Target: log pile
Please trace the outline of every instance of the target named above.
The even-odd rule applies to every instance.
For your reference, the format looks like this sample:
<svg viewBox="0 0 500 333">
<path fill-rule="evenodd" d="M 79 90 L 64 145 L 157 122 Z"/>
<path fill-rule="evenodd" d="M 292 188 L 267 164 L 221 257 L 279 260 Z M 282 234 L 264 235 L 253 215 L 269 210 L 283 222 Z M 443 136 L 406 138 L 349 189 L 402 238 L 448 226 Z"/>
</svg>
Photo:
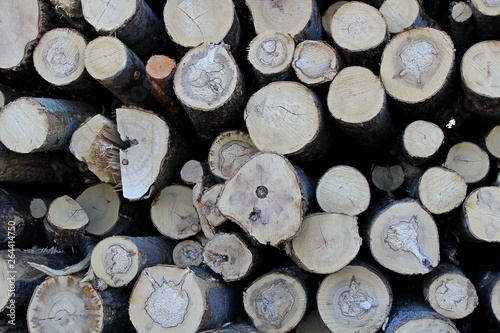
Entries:
<svg viewBox="0 0 500 333">
<path fill-rule="evenodd" d="M 194 332 L 463 332 L 497 332 L 500 325 L 500 61 L 500 2 L 496 0 L 371 0 L 355 1 L 227 0 L 185 1 L 120 0 L 0 0 L 0 149 L 0 332 Z"/>
</svg>

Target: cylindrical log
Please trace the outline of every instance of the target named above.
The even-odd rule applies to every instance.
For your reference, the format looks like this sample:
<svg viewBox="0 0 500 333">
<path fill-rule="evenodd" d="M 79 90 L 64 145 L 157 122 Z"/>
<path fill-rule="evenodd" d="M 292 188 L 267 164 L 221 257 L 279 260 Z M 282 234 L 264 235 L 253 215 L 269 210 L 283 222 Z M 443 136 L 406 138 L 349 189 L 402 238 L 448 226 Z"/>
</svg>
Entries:
<svg viewBox="0 0 500 333">
<path fill-rule="evenodd" d="M 463 177 L 468 185 L 477 184 L 486 179 L 490 171 L 490 160 L 488 154 L 480 147 L 476 144 L 467 141 L 463 141 L 452 146 L 449 150 L 443 166 L 455 171 Z"/>
<path fill-rule="evenodd" d="M 295 329 L 295 333 L 326 333 L 331 332 L 324 322 L 320 315 L 319 311 L 317 309 L 312 311 L 306 316 L 302 320 Z"/>
<path fill-rule="evenodd" d="M 95 30 L 84 18 L 82 9 L 81 0 L 50 0 L 50 1 L 54 7 L 55 11 L 65 18 L 68 23 L 75 29 L 86 35 L 91 35 L 95 34 Z"/>
<path fill-rule="evenodd" d="M 9 149 L 15 152 L 24 153 L 63 149 L 68 147 L 72 134 L 86 119 L 101 111 L 98 107 L 84 102 L 43 98 L 37 98 L 23 97 L 17 99 L 6 106 L 0 111 L 0 141 Z"/>
<path fill-rule="evenodd" d="M 332 36 L 331 31 L 331 21 L 333 16 L 338 9 L 343 5 L 349 2 L 350 1 L 337 1 L 331 5 L 323 12 L 322 17 L 322 26 L 327 35 L 331 37 Z"/>
<path fill-rule="evenodd" d="M 392 34 L 396 34 L 416 27 L 437 27 L 437 24 L 429 17 L 425 14 L 418 1 L 419 0 L 386 0 L 380 7 L 380 11 L 387 22 L 388 31 Z"/>
<path fill-rule="evenodd" d="M 198 332 L 206 329 L 219 327 L 233 318 L 240 307 L 240 299 L 234 286 L 225 283 L 215 278 L 208 269 L 197 267 L 182 268 L 168 265 L 158 265 L 143 270 L 133 289 L 129 306 L 130 319 L 138 333 Z"/>
<path fill-rule="evenodd" d="M 372 264 L 360 261 L 354 262 L 337 272 L 326 276 L 319 287 L 317 297 L 318 310 L 327 327 L 333 332 L 362 332 L 371 333 L 376 332 L 381 328 L 391 309 L 393 296 L 391 286 L 388 279 L 383 272 Z"/>
<path fill-rule="evenodd" d="M 464 54 L 468 48 L 472 45 L 474 39 L 475 25 L 471 7 L 468 3 L 464 1 L 452 2 L 450 10 L 450 34 L 456 49 L 456 63 L 460 64 Z"/>
<path fill-rule="evenodd" d="M 481 274 L 483 275 L 476 284 L 479 300 L 480 305 L 486 313 L 497 325 L 500 324 L 500 271 L 491 270 Z"/>
<path fill-rule="evenodd" d="M 388 166 L 376 165 L 371 169 L 371 179 L 373 184 L 379 189 L 387 192 L 390 197 L 393 192 L 399 189 L 403 185 L 405 176 L 403 168 L 399 163 L 395 165 Z"/>
<path fill-rule="evenodd" d="M 488 242 L 500 242 L 500 187 L 494 186 L 487 186 L 478 188 L 470 193 L 465 200 L 463 206 L 461 222 L 460 224 L 462 236 L 470 240 Z"/>
<path fill-rule="evenodd" d="M 197 183 L 197 182 L 201 181 L 202 177 L 207 175 L 209 172 L 208 167 L 205 163 L 195 160 L 188 160 L 182 167 L 180 171 L 180 176 L 183 182 L 188 185 L 192 185 Z"/>
<path fill-rule="evenodd" d="M 325 155 L 331 144 L 332 133 L 327 124 L 327 119 L 318 96 L 311 90 L 299 83 L 288 81 L 272 82 L 254 93 L 246 105 L 244 118 L 251 138 L 256 147 L 262 151 L 273 151 L 301 161 L 314 160 L 318 159 Z"/>
<path fill-rule="evenodd" d="M 362 241 L 361 237 L 359 236 L 357 218 L 343 214 L 331 213 L 317 213 L 305 217 L 302 224 L 301 230 L 295 238 L 285 244 L 285 249 L 287 253 L 298 266 L 307 271 L 318 274 L 329 274 L 340 270 L 355 258 L 360 248 Z"/>
<path fill-rule="evenodd" d="M 200 179 L 193 188 L 192 193 L 192 203 L 197 213 L 199 218 L 199 222 L 202 233 L 208 240 L 212 239 L 216 233 L 215 227 L 208 222 L 207 215 L 209 215 L 217 209 L 214 205 L 217 201 L 217 198 L 213 198 L 216 200 L 210 202 L 209 205 L 205 205 L 202 201 L 204 194 L 212 187 L 213 183 L 213 178 L 210 176 L 205 176 Z M 216 215 L 221 215 L 219 210 Z"/>
<path fill-rule="evenodd" d="M 174 92 L 191 120 L 198 135 L 205 140 L 212 141 L 220 132 L 234 128 L 242 123 L 242 110 L 245 100 L 245 94 L 243 77 L 234 59 L 226 48 L 225 44 L 204 43 L 187 52 L 180 62 L 174 76 Z"/>
<path fill-rule="evenodd" d="M 438 153 L 439 149 L 442 147 L 445 138 L 443 130 L 437 124 L 424 120 L 417 120 L 407 125 L 403 132 L 401 144 L 404 157 L 413 165 L 418 166 L 427 162 Z"/>
<path fill-rule="evenodd" d="M 236 323 L 234 324 L 226 325 L 222 328 L 219 329 L 207 330 L 199 333 L 261 333 L 256 328 L 251 325 L 247 323 Z"/>
<path fill-rule="evenodd" d="M 477 27 L 479 36 L 481 40 L 490 40 L 497 39 L 500 34 L 500 3 L 496 0 L 470 0 L 469 2 L 471 6 Z"/>
<path fill-rule="evenodd" d="M 205 190 L 201 195 L 200 202 L 204 217 L 207 221 L 212 227 L 217 227 L 221 225 L 227 219 L 222 215 L 217 206 L 218 199 L 220 194 L 224 187 L 224 184 L 215 184 L 215 185 Z"/>
<path fill-rule="evenodd" d="M 174 264 L 179 267 L 195 266 L 199 266 L 203 261 L 203 246 L 199 241 L 189 239 L 181 241 L 174 247 L 172 255 Z"/>
<path fill-rule="evenodd" d="M 46 215 L 48 211 L 48 207 L 52 201 L 52 199 L 40 198 L 33 198 L 33 200 L 31 200 L 29 208 L 30 208 L 30 215 L 36 219 L 43 219 Z"/>
<path fill-rule="evenodd" d="M 17 98 L 29 96 L 33 96 L 33 92 L 22 91 L 20 90 L 15 89 L 2 85 L 0 85 L 0 110 L 6 105 Z"/>
<path fill-rule="evenodd" d="M 485 137 L 484 142 L 485 147 L 487 151 L 493 158 L 499 162 L 500 162 L 500 125 L 498 125 L 489 130 Z"/>
</svg>

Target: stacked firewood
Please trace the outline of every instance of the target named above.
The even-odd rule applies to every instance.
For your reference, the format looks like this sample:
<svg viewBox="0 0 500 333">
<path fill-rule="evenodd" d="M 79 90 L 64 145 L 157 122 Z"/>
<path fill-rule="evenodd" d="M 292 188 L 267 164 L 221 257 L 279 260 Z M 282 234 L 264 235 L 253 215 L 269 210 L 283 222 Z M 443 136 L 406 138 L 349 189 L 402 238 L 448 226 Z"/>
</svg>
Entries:
<svg viewBox="0 0 500 333">
<path fill-rule="evenodd" d="M 127 0 L 2 0 L 0 46 L 0 332 L 9 332 L 389 332 L 497 332 L 500 325 L 500 128 L 500 2 L 496 0 L 368 0 L 364 1 L 280 0 Z"/>
</svg>

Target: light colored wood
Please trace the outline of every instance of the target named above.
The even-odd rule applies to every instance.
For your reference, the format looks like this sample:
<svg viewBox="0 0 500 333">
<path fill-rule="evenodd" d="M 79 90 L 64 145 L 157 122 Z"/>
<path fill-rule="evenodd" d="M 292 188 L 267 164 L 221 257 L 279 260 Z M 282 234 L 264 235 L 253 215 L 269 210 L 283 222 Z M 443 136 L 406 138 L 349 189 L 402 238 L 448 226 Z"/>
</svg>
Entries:
<svg viewBox="0 0 500 333">
<path fill-rule="evenodd" d="M 311 90 L 300 83 L 288 81 L 282 81 L 271 83 L 254 93 L 250 98 L 245 108 L 244 117 L 248 132 L 255 146 L 261 151 L 272 151 L 302 160 L 316 160 L 325 154 L 330 144 L 331 136 L 331 131 L 325 124 L 325 116 L 318 96 Z"/>
<path fill-rule="evenodd" d="M 48 211 L 48 206 L 50 205 L 51 199 L 34 198 L 30 203 L 30 210 L 31 216 L 35 218 L 36 219 L 41 219 L 45 217 Z"/>
<path fill-rule="evenodd" d="M 498 161 L 500 162 L 500 125 L 496 125 L 498 126 L 493 127 L 487 134 L 485 138 L 485 147 L 489 154 Z"/>
<path fill-rule="evenodd" d="M 490 170 L 490 161 L 487 153 L 475 143 L 464 141 L 456 144 L 451 147 L 448 152 L 443 166 L 455 171 L 463 177 L 467 184 L 475 184 L 485 179 Z"/>
<path fill-rule="evenodd" d="M 332 332 L 326 325 L 322 319 L 318 310 L 317 309 L 312 311 L 306 316 L 303 319 L 297 326 L 295 330 L 296 333 L 330 333 Z"/>
<path fill-rule="evenodd" d="M 241 166 L 245 163 L 254 155 L 259 152 L 252 141 L 248 133 L 240 130 L 231 130 L 220 133 L 213 142 L 209 150 L 208 157 L 208 165 L 212 173 L 223 180 L 227 180 L 232 177 Z"/>
<path fill-rule="evenodd" d="M 326 325 L 332 332 L 369 333 L 377 332 L 382 326 L 391 309 L 392 303 L 392 291 L 388 278 L 372 265 L 360 262 L 351 264 L 337 272 L 326 276 L 321 283 L 319 287 L 317 297 L 318 309 L 322 319 Z"/>
<path fill-rule="evenodd" d="M 462 235 L 468 238 L 476 241 L 491 242 L 500 242 L 500 187 L 494 186 L 484 186 L 476 189 L 469 194 L 464 202 L 461 223 L 462 230 Z"/>
<path fill-rule="evenodd" d="M 152 203 L 151 212 L 151 218 L 153 223 L 160 233 L 167 237 L 178 240 L 185 239 L 194 235 L 201 231 L 200 222 L 198 215 L 193 205 L 193 190 L 187 186 L 181 185 L 170 185 L 161 190 Z"/>
<path fill-rule="evenodd" d="M 22 153 L 30 153 L 39 151 L 58 150 L 67 148 L 73 133 L 86 119 L 101 111 L 98 107 L 84 102 L 54 99 L 42 98 L 21 97 L 8 104 L 0 112 L 0 141 L 9 149 L 15 152 Z"/>
<path fill-rule="evenodd" d="M 444 143 L 445 136 L 443 131 L 437 124 L 423 120 L 416 120 L 405 127 L 402 137 L 402 144 L 403 152 L 410 162 L 414 165 L 420 165 L 430 160 L 434 156 L 435 156 Z"/>
<path fill-rule="evenodd" d="M 319 205 L 325 212 L 345 214 L 352 216 L 359 215 L 367 209 L 371 199 L 370 187 L 366 178 L 360 171 L 353 167 L 345 165 L 340 165 L 329 168 L 320 178 L 316 189 L 316 197 Z"/>
<path fill-rule="evenodd" d="M 143 270 L 134 286 L 130 299 L 129 316 L 138 333 L 196 332 L 211 328 L 218 327 L 227 322 L 232 320 L 238 307 L 238 298 L 234 287 L 215 278 L 208 270 L 197 266 L 183 268 L 167 265 L 158 265 Z"/>
<path fill-rule="evenodd" d="M 204 237 L 208 240 L 212 239 L 215 235 L 216 231 L 215 227 L 210 224 L 207 217 L 213 210 L 213 205 L 205 206 L 202 200 L 204 193 L 210 189 L 214 184 L 214 179 L 209 175 L 203 177 L 194 185 L 192 193 L 192 202 L 195 209 L 199 218 L 199 222 L 202 233 Z"/>
<path fill-rule="evenodd" d="M 281 32 L 271 30 L 267 30 L 257 35 L 250 43 L 248 50 L 248 60 L 253 67 L 253 72 L 258 83 L 262 86 L 274 81 L 285 81 L 290 79 L 293 72 L 291 65 L 294 53 L 295 46 L 295 42 L 290 34 L 285 34 Z"/>
<path fill-rule="evenodd" d="M 195 266 L 199 266 L 203 261 L 203 246 L 199 241 L 189 239 L 178 242 L 176 246 L 174 247 L 172 255 L 174 264 L 179 267 Z"/>
<path fill-rule="evenodd" d="M 402 199 L 392 201 L 381 207 L 374 207 L 367 220 L 366 241 L 374 258 L 384 267 L 400 274 L 410 275 L 415 274 L 426 274 L 439 264 L 440 259 L 439 254 L 439 237 L 436 225 L 431 214 L 424 209 L 418 202 L 412 199 Z"/>
<path fill-rule="evenodd" d="M 473 43 L 475 30 L 475 24 L 471 7 L 468 2 L 463 1 L 452 3 L 450 17 L 450 34 L 456 49 L 456 54 L 457 64 L 460 64 L 464 54 Z"/>
<path fill-rule="evenodd" d="M 56 12 L 66 19 L 71 26 L 81 32 L 90 34 L 94 31 L 90 24 L 84 19 L 82 9 L 81 0 L 50 0 Z"/>
<path fill-rule="evenodd" d="M 221 213 L 217 206 L 218 199 L 224 187 L 224 184 L 216 184 L 211 187 L 205 190 L 202 195 L 200 200 L 203 210 L 205 218 L 209 224 L 213 227 L 218 227 L 227 220 Z"/>
<path fill-rule="evenodd" d="M 482 308 L 491 319 L 496 323 L 500 323 L 500 272 L 495 270 L 491 270 L 483 273 L 476 285 L 477 290 L 479 295 L 479 301 Z"/>
<path fill-rule="evenodd" d="M 191 185 L 195 184 L 200 181 L 202 177 L 208 174 L 208 168 L 206 164 L 202 162 L 195 160 L 188 160 L 182 167 L 180 172 L 180 176 L 184 183 Z"/>
<path fill-rule="evenodd" d="M 424 27 L 426 26 L 435 27 L 435 23 L 424 13 L 418 0 L 386 0 L 380 7 L 380 11 L 387 22 L 388 31 L 392 34 L 396 34 L 409 29 L 417 27 Z"/>
<path fill-rule="evenodd" d="M 331 37 L 332 36 L 331 31 L 331 21 L 333 16 L 338 9 L 343 5 L 349 2 L 350 1 L 337 1 L 331 5 L 326 9 L 322 15 L 322 26 L 327 35 Z"/>
<path fill-rule="evenodd" d="M 335 49 L 324 41 L 310 40 L 300 42 L 296 47 L 293 56 L 292 66 L 298 79 L 305 84 L 309 86 L 317 86 L 332 81 L 339 71 L 341 63 L 341 60 Z"/>
<path fill-rule="evenodd" d="M 245 98 L 244 83 L 242 75 L 234 59 L 228 50 L 226 44 L 203 43 L 187 52 L 180 62 L 174 76 L 174 92 L 191 120 L 198 135 L 203 139 L 211 142 L 220 132 L 234 128 L 241 120 L 241 114 L 244 104 Z"/>
<path fill-rule="evenodd" d="M 302 184 L 296 171 L 286 158 L 276 153 L 259 153 L 242 166 L 226 184 L 219 197 L 217 205 L 221 213 L 235 222 L 260 243 L 275 246 L 296 236 L 301 226 L 305 202 L 309 196 L 304 190 L 306 184 Z"/>
<path fill-rule="evenodd" d="M 471 6 L 477 27 L 481 40 L 490 40 L 497 39 L 500 32 L 500 3 L 496 0 L 470 0 L 469 2 Z"/>
<path fill-rule="evenodd" d="M 362 241 L 358 231 L 358 225 L 356 217 L 335 213 L 317 213 L 305 217 L 302 224 L 301 230 L 295 238 L 285 244 L 285 249 L 287 253 L 299 267 L 309 272 L 319 274 L 329 274 L 340 270 L 355 258 L 360 248 Z"/>
<path fill-rule="evenodd" d="M 398 189 L 403 185 L 405 178 L 403 167 L 399 164 L 387 166 L 377 165 L 373 166 L 371 173 L 371 178 L 372 182 L 377 188 L 390 194 Z"/>
</svg>

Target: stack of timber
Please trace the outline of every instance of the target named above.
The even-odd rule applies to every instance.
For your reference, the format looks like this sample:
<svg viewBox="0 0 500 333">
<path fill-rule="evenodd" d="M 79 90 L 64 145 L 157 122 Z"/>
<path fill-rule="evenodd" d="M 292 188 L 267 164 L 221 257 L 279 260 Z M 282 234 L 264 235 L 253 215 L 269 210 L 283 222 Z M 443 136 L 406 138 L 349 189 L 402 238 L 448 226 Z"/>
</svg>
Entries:
<svg viewBox="0 0 500 333">
<path fill-rule="evenodd" d="M 36 333 L 301 332 L 427 332 L 494 333 L 500 325 L 500 0 L 355 0 L 349 1 L 297 0 L 0 0 L 0 328 L 0 332 Z"/>
</svg>

